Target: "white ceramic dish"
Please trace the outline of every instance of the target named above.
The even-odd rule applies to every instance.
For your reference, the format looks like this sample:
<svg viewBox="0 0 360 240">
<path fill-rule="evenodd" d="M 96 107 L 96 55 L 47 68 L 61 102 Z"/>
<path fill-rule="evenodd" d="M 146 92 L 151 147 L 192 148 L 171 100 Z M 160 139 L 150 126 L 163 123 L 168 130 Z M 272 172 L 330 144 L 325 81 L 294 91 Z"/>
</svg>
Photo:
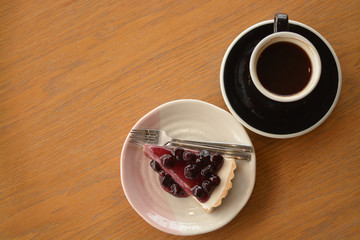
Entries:
<svg viewBox="0 0 360 240">
<path fill-rule="evenodd" d="M 156 228 L 167 233 L 178 235 L 195 235 L 210 232 L 222 227 L 232 220 L 244 206 L 252 193 L 255 182 L 256 158 L 253 152 L 251 161 L 238 161 L 232 188 L 220 207 L 216 208 L 212 213 L 206 213 L 191 197 L 185 198 L 176 198 L 166 192 L 161 188 L 158 176 L 149 166 L 149 160 L 144 155 L 141 147 L 131 144 L 127 138 L 123 146 L 120 163 L 122 184 L 126 197 L 133 208 L 143 219 Z M 147 114 L 136 123 L 134 128 L 149 128 L 166 130 L 170 136 L 195 140 L 226 141 L 253 145 L 241 124 L 229 113 L 213 105 L 197 100 L 178 100 L 161 105 Z"/>
</svg>

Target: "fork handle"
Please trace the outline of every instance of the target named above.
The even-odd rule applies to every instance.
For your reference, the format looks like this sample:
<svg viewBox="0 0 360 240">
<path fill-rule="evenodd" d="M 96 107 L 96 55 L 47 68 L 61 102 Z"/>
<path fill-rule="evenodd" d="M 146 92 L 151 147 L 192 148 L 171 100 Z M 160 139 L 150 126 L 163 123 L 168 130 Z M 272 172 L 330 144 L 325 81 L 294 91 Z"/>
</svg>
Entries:
<svg viewBox="0 0 360 240">
<path fill-rule="evenodd" d="M 251 146 L 240 144 L 233 143 L 215 142 L 198 141 L 190 140 L 186 140 L 173 138 L 171 141 L 171 142 L 181 144 L 193 145 L 197 145 L 207 147 L 211 147 L 221 149 L 234 151 L 239 152 L 248 152 L 250 153 L 254 151 L 253 147 Z"/>
</svg>

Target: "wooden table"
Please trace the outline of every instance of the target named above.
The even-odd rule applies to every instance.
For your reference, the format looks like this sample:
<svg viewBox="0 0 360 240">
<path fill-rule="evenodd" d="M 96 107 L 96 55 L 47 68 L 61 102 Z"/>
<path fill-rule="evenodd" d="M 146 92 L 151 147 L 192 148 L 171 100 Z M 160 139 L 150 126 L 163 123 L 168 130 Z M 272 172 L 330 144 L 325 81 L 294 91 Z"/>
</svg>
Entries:
<svg viewBox="0 0 360 240">
<path fill-rule="evenodd" d="M 359 239 L 360 229 L 360 3 L 354 0 L 304 1 L 300 0 L 278 1 L 121 1 L 117 0 L 93 1 L 18 1 L 1 1 L 0 10 L 0 232 L 0 239 L 178 239 L 179 237 L 164 233 L 147 224 L 130 206 L 121 187 L 119 161 L 122 145 L 129 131 L 139 118 L 159 105 L 172 100 L 189 98 L 202 100 L 227 110 L 220 91 L 219 74 L 222 58 L 228 46 L 239 33 L 255 23 L 270 19 L 278 12 L 287 12 L 290 18 L 313 27 L 327 39 L 334 49 L 341 63 L 343 82 L 340 99 L 333 113 L 320 127 L 303 136 L 285 140 L 267 138 L 247 131 L 256 149 L 257 163 L 257 178 L 253 194 L 244 209 L 226 226 L 214 232 L 192 237 L 188 239 Z"/>
</svg>

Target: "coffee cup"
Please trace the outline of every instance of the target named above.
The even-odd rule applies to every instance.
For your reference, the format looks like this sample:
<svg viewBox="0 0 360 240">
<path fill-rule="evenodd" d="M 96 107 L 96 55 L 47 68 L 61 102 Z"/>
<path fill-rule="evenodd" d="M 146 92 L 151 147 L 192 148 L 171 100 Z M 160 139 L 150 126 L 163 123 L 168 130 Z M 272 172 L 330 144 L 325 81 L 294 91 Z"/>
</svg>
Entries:
<svg viewBox="0 0 360 240">
<path fill-rule="evenodd" d="M 288 16 L 285 14 L 276 14 L 274 21 L 274 32 L 261 40 L 254 49 L 251 55 L 249 65 L 251 79 L 256 88 L 266 97 L 275 101 L 282 102 L 291 102 L 300 100 L 305 97 L 313 91 L 319 81 L 321 73 L 321 59 L 315 47 L 308 39 L 296 33 L 288 31 Z"/>
</svg>

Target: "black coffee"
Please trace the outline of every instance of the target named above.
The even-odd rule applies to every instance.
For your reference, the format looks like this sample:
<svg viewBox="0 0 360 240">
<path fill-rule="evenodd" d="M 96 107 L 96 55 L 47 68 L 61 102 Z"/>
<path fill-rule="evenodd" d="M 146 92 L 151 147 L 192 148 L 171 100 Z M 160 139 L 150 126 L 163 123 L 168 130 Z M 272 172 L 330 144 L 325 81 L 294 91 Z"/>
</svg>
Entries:
<svg viewBox="0 0 360 240">
<path fill-rule="evenodd" d="M 257 71 L 258 77 L 262 85 L 268 90 L 279 95 L 291 95 L 303 90 L 310 80 L 312 70 L 311 67 L 311 63 L 309 58 L 305 51 L 296 45 L 288 42 L 277 42 L 267 47 L 261 54 L 258 60 L 257 67 Z"/>
</svg>

